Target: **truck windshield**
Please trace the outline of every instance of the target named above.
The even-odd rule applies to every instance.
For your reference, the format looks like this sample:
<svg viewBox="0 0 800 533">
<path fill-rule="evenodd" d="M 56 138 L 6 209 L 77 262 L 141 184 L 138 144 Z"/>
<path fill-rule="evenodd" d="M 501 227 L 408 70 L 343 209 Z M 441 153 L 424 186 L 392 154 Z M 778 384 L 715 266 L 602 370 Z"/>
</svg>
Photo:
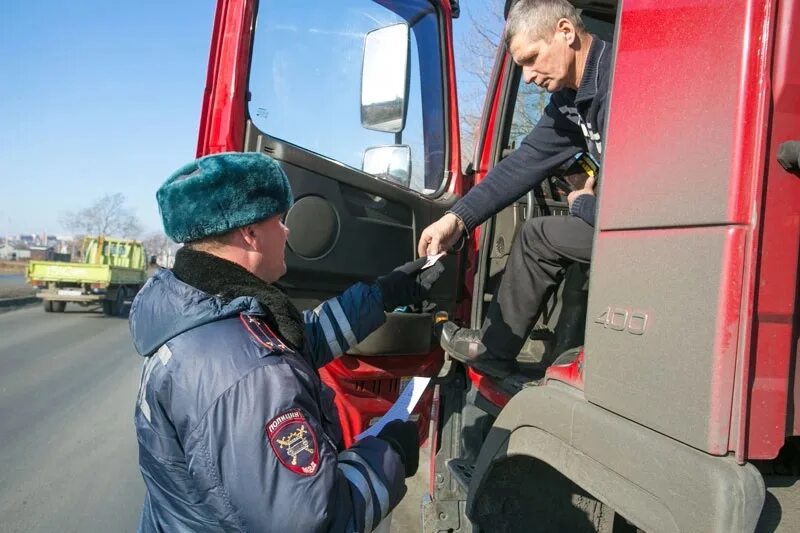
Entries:
<svg viewBox="0 0 800 533">
<path fill-rule="evenodd" d="M 265 133 L 360 170 L 364 151 L 368 147 L 395 144 L 395 134 L 368 130 L 361 126 L 360 101 L 362 56 L 365 36 L 370 31 L 400 22 L 406 22 L 411 30 L 409 103 L 406 123 L 401 142 L 410 146 L 412 159 L 410 189 L 430 194 L 438 189 L 444 174 L 444 124 L 442 74 L 438 20 L 435 8 L 426 0 L 396 1 L 345 0 L 310 4 L 281 0 L 262 0 L 259 4 L 249 80 L 250 99 L 248 113 L 255 126 Z"/>
</svg>

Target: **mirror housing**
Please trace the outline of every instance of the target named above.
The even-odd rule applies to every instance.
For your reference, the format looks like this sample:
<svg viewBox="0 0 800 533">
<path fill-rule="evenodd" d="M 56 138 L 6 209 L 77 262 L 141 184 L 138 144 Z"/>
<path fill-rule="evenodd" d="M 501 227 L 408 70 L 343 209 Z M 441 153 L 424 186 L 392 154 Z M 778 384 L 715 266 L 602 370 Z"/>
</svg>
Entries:
<svg viewBox="0 0 800 533">
<path fill-rule="evenodd" d="M 363 171 L 376 177 L 405 187 L 410 189 L 411 175 L 411 150 L 409 145 L 386 145 L 367 148 L 364 153 L 363 157 L 362 166 Z"/>
<path fill-rule="evenodd" d="M 409 86 L 409 59 L 410 37 L 409 28 L 406 23 L 398 23 L 371 31 L 365 35 L 361 85 L 361 123 L 363 128 L 390 133 L 399 133 L 404 129 L 407 109 Z"/>
</svg>

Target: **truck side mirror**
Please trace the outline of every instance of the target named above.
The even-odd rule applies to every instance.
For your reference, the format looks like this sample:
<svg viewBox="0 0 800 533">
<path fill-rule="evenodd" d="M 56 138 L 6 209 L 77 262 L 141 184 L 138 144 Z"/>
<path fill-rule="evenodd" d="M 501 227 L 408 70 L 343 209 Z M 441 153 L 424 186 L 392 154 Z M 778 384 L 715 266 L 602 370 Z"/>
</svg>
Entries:
<svg viewBox="0 0 800 533">
<path fill-rule="evenodd" d="M 389 181 L 408 188 L 410 187 L 411 173 L 411 151 L 409 145 L 387 145 L 367 148 L 364 153 L 362 165 L 362 170 L 367 173 L 384 180 Z"/>
<path fill-rule="evenodd" d="M 373 30 L 365 35 L 361 85 L 361 123 L 364 128 L 391 133 L 400 133 L 404 128 L 406 116 L 409 86 L 409 53 L 410 41 L 409 28 L 406 23 L 400 23 Z"/>
</svg>

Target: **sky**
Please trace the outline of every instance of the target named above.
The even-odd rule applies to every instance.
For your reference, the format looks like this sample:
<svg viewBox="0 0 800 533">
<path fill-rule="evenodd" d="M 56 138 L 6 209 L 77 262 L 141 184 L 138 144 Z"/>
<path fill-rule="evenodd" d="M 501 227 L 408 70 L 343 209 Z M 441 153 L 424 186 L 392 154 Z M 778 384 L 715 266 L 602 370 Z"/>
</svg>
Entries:
<svg viewBox="0 0 800 533">
<path fill-rule="evenodd" d="M 86 207 L 106 194 L 123 193 L 148 234 L 161 228 L 154 192 L 172 171 L 194 158 L 214 12 L 214 0 L 1 0 L 0 5 L 0 229 L 0 235 L 26 233 L 69 234 L 59 222 L 64 212 Z M 464 16 L 454 24 L 457 47 L 468 22 Z M 487 0 L 474 3 L 473 11 Z M 470 83 L 461 75 L 459 82 Z"/>
<path fill-rule="evenodd" d="M 34 232 L 67 233 L 58 222 L 62 212 L 86 207 L 106 193 L 122 192 L 148 232 L 161 229 L 154 192 L 171 172 L 194 157 L 214 12 L 214 0 L 130 1 L 88 0 L 3 0 L 0 4 L 0 212 L 0 235 Z"/>
</svg>

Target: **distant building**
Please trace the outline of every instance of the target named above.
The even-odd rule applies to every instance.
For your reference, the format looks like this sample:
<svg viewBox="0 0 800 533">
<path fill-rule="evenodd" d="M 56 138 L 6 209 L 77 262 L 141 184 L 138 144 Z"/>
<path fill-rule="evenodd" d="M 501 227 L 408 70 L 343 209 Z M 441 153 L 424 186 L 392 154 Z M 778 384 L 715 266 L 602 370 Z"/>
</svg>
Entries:
<svg viewBox="0 0 800 533">
<path fill-rule="evenodd" d="M 28 260 L 31 256 L 31 252 L 28 248 L 20 246 L 16 246 L 8 244 L 0 245 L 0 260 L 6 260 L 10 261 L 21 260 Z"/>
<path fill-rule="evenodd" d="M 71 256 L 76 254 L 75 245 L 70 235 L 32 234 L 23 234 L 15 236 L 0 236 L 0 260 L 10 261 L 17 260 L 25 260 L 70 261 Z"/>
<path fill-rule="evenodd" d="M 43 261 L 52 259 L 54 251 L 52 247 L 40 246 L 29 246 L 29 258 L 32 260 Z"/>
<path fill-rule="evenodd" d="M 5 244 L 0 245 L 0 260 L 12 260 L 17 257 L 15 253 L 16 249 L 12 244 Z"/>
</svg>

